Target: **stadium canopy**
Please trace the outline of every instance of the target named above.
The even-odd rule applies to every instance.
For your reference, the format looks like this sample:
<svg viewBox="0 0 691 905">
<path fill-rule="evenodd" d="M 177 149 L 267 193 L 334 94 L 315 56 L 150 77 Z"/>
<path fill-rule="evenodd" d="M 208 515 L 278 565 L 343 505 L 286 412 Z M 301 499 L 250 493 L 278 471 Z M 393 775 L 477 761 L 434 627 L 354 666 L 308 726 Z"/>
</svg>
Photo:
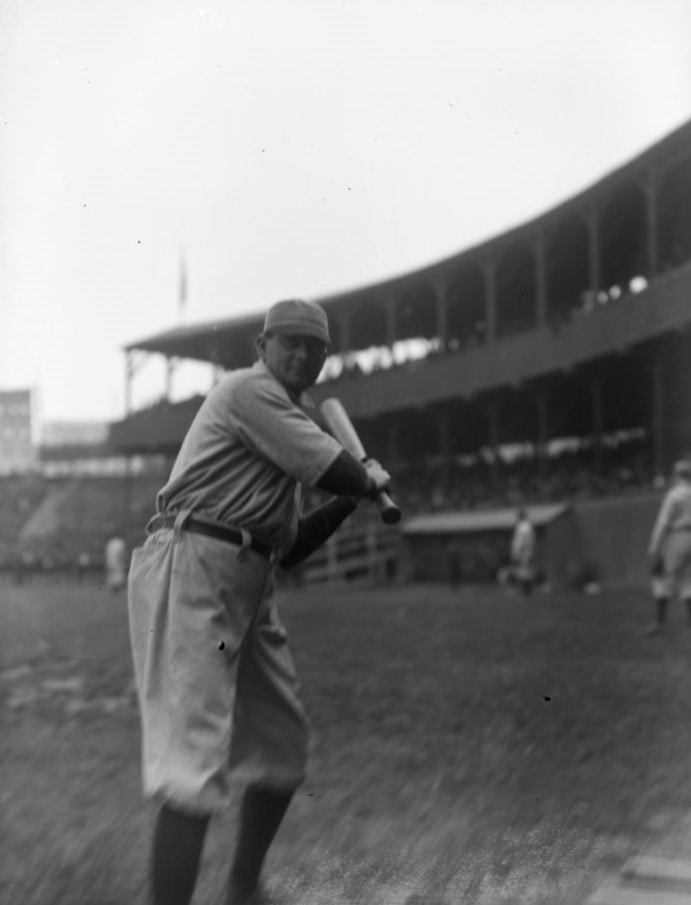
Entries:
<svg viewBox="0 0 691 905">
<path fill-rule="evenodd" d="M 263 327 L 264 311 L 260 313 L 210 321 L 193 325 L 175 327 L 132 342 L 125 346 L 125 352 L 141 351 L 160 354 L 170 358 L 181 358 L 211 363 L 228 369 L 247 365 L 254 357 L 254 340 Z M 319 302 L 328 311 L 334 351 L 341 353 L 353 347 L 346 340 L 341 318 L 351 313 L 353 301 L 369 297 L 373 291 L 390 291 L 404 284 L 407 291 L 415 291 L 417 285 L 426 285 L 433 266 L 380 283 L 327 296 L 313 297 L 312 301 Z"/>
<path fill-rule="evenodd" d="M 679 179 L 685 184 L 676 195 L 686 197 L 688 193 L 688 157 L 691 140 L 691 120 L 630 161 L 589 186 L 583 191 L 545 213 L 512 229 L 453 255 L 416 270 L 363 286 L 312 298 L 324 305 L 329 314 L 334 349 L 336 353 L 365 348 L 372 337 L 383 344 L 394 337 L 382 322 L 375 325 L 371 319 L 371 303 L 391 303 L 398 308 L 396 340 L 415 335 L 420 322 L 419 314 L 410 317 L 406 334 L 406 306 L 410 307 L 413 300 L 434 299 L 429 290 L 441 281 L 463 283 L 469 266 L 482 270 L 488 258 L 509 258 L 518 246 L 534 247 L 535 235 L 548 235 L 553 229 L 560 240 L 552 251 L 567 260 L 574 251 L 559 231 L 570 225 L 600 197 L 610 205 L 613 199 L 622 210 L 640 203 L 632 195 L 630 185 L 640 186 L 647 174 L 667 168 L 673 173 L 673 180 L 663 193 L 668 203 L 676 206 L 674 184 Z M 131 342 L 124 348 L 127 353 L 138 351 L 156 353 L 171 358 L 182 358 L 206 362 L 229 369 L 248 365 L 254 358 L 254 340 L 263 324 L 263 312 L 186 326 L 179 326 Z M 605 224 L 604 234 L 615 226 L 616 240 L 623 247 L 633 245 L 621 233 L 635 228 L 635 212 L 632 207 L 631 216 L 624 216 L 615 224 Z M 352 321 L 354 317 L 367 322 L 360 331 Z M 622 267 L 614 263 L 614 271 Z M 268 306 L 276 299 L 266 301 Z"/>
<path fill-rule="evenodd" d="M 337 395 L 366 439 L 365 448 L 390 460 L 409 463 L 431 457 L 446 464 L 482 448 L 494 450 L 511 443 L 526 443 L 543 452 L 549 439 L 575 436 L 592 439 L 597 471 L 603 467 L 603 438 L 619 432 L 646 432 L 656 473 L 691 448 L 691 391 L 687 365 L 691 354 L 691 120 L 646 151 L 551 210 L 500 235 L 431 265 L 375 283 L 316 298 L 328 311 L 335 353 L 311 394 L 317 404 L 327 395 Z M 131 343 L 126 348 L 125 419 L 110 426 L 111 444 L 128 453 L 170 451 L 178 447 L 199 400 L 171 403 L 172 373 L 180 360 L 193 359 L 230 371 L 255 361 L 255 338 L 262 328 L 263 312 L 195 325 L 182 325 Z M 167 357 L 166 394 L 147 410 L 132 411 L 132 381 L 149 352 Z M 412 351 L 403 344 L 410 339 L 423 341 Z"/>
<path fill-rule="evenodd" d="M 236 348 L 245 352 L 262 327 L 263 315 L 249 315 L 184 326 L 179 326 L 128 344 L 125 348 L 127 352 L 136 350 L 162 354 L 167 357 L 176 357 L 212 363 L 227 367 L 233 366 L 232 350 Z"/>
<path fill-rule="evenodd" d="M 505 531 L 515 526 L 517 510 L 522 509 L 536 528 L 542 527 L 556 520 L 566 513 L 570 507 L 566 504 L 542 504 L 538 505 L 519 505 L 506 509 L 442 512 L 422 515 L 414 517 L 404 522 L 401 530 L 404 535 L 420 535 L 478 533 L 492 531 Z"/>
</svg>

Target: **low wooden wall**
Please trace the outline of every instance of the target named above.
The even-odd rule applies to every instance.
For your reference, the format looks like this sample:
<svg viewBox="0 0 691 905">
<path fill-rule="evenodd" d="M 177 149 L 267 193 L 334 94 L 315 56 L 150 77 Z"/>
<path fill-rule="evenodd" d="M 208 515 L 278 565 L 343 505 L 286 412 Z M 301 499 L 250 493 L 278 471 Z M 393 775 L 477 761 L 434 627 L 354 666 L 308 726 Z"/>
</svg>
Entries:
<svg viewBox="0 0 691 905">
<path fill-rule="evenodd" d="M 579 586 L 585 581 L 596 581 L 604 586 L 616 588 L 647 587 L 649 581 L 647 551 L 650 535 L 661 501 L 661 493 L 650 491 L 613 498 L 573 503 L 562 515 L 537 530 L 537 560 L 540 571 L 553 587 Z M 508 558 L 511 530 L 481 533 L 412 535 L 404 538 L 398 572 L 403 580 L 447 582 L 455 577 L 461 581 L 489 582 L 495 580 L 498 568 Z M 453 576 L 451 561 L 461 562 L 458 575 Z M 463 562 L 472 564 L 473 568 L 462 568 Z"/>
<path fill-rule="evenodd" d="M 652 491 L 641 494 L 579 503 L 573 507 L 575 538 L 580 558 L 593 566 L 600 582 L 607 587 L 646 587 L 649 582 L 647 550 L 651 532 L 661 501 L 661 493 Z"/>
</svg>

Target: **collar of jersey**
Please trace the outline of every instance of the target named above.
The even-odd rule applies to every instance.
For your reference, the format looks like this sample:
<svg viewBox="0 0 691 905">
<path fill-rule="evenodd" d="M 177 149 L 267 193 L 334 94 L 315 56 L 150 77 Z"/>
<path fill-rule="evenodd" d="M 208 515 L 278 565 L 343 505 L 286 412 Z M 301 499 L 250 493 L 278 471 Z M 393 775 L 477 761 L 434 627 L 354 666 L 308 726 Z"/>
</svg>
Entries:
<svg viewBox="0 0 691 905">
<path fill-rule="evenodd" d="M 305 391 L 298 398 L 294 397 L 266 366 L 263 360 L 259 359 L 254 364 L 254 369 L 268 376 L 284 390 L 292 402 L 304 408 L 314 408 L 315 404 Z"/>
</svg>

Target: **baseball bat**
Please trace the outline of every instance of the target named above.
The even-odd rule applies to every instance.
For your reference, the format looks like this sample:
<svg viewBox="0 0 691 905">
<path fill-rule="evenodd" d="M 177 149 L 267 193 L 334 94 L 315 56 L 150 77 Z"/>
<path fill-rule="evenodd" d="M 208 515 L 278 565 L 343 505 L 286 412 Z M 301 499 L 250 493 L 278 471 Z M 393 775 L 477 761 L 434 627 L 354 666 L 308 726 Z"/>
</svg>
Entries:
<svg viewBox="0 0 691 905">
<path fill-rule="evenodd" d="M 335 437 L 347 451 L 361 462 L 365 460 L 367 456 L 361 440 L 342 403 L 337 398 L 327 398 L 321 405 L 321 411 L 327 425 Z M 386 492 L 381 491 L 377 496 L 375 501 L 379 509 L 382 521 L 388 524 L 396 524 L 401 518 L 401 510 Z"/>
</svg>

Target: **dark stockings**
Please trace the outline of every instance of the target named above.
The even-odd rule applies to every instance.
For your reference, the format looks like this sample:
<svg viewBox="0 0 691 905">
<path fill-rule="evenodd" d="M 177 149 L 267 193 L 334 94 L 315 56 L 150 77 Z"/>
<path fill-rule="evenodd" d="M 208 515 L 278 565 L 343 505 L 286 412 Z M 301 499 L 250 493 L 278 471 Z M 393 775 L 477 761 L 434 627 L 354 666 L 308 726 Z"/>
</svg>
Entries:
<svg viewBox="0 0 691 905">
<path fill-rule="evenodd" d="M 189 905 L 192 898 L 199 870 L 202 852 L 209 821 L 209 816 L 190 816 L 165 805 L 160 808 L 155 827 L 152 857 L 152 905 Z M 241 806 L 238 839 L 229 882 L 229 902 L 236 902 L 238 896 L 249 896 L 257 886 L 263 862 L 293 796 L 293 791 L 272 790 L 251 786 L 245 791 Z"/>
<path fill-rule="evenodd" d="M 665 624 L 666 620 L 666 614 L 668 603 L 668 598 L 664 597 L 658 597 L 656 600 L 656 620 L 658 625 L 661 626 Z"/>
<path fill-rule="evenodd" d="M 154 905 L 188 905 L 192 897 L 196 881 L 209 818 L 189 816 L 164 805 L 158 815 L 154 836 L 152 862 L 152 892 Z"/>
<path fill-rule="evenodd" d="M 230 874 L 229 888 L 230 902 L 233 895 L 239 893 L 247 894 L 256 888 L 265 856 L 285 814 L 293 795 L 293 790 L 273 790 L 251 785 L 244 793 L 241 808 L 237 846 Z"/>
</svg>

